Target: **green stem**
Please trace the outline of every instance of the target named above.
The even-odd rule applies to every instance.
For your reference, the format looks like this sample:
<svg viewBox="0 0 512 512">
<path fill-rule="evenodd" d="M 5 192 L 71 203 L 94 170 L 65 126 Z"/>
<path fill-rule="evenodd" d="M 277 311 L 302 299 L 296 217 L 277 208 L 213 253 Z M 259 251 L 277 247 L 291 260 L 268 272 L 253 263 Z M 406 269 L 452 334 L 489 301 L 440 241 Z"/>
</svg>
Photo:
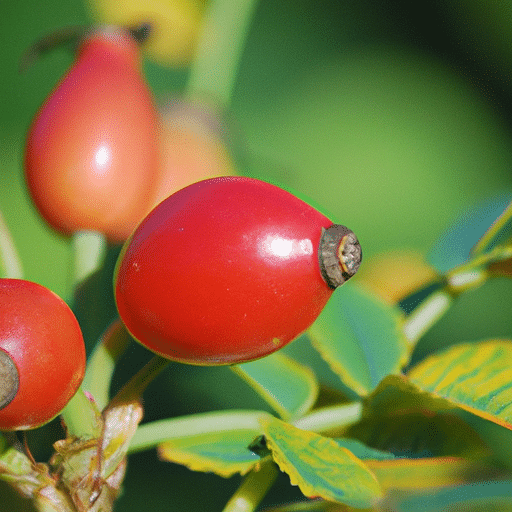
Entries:
<svg viewBox="0 0 512 512">
<path fill-rule="evenodd" d="M 512 258 L 512 246 L 498 246 L 486 254 L 481 254 L 458 266 L 446 273 L 447 283 L 447 288 L 449 292 L 455 295 L 471 289 L 476 288 L 485 282 L 487 278 L 487 267 L 494 263 Z"/>
<path fill-rule="evenodd" d="M 203 21 L 202 32 L 196 52 L 196 56 L 192 64 L 186 93 L 190 97 L 205 94 L 220 102 L 225 108 L 229 105 L 237 74 L 240 60 L 251 20 L 257 4 L 257 0 L 211 0 L 208 5 L 206 14 Z"/>
<path fill-rule="evenodd" d="M 107 409 L 111 408 L 120 404 L 132 402 L 141 399 L 143 393 L 149 384 L 169 365 L 170 361 L 160 356 L 156 355 L 142 368 L 127 382 L 110 402 L 107 407 Z"/>
<path fill-rule="evenodd" d="M 453 301 L 453 297 L 445 291 L 441 290 L 431 295 L 418 306 L 406 319 L 403 326 L 404 333 L 407 340 L 412 344 L 416 343 L 443 315 L 447 312 Z"/>
<path fill-rule="evenodd" d="M 100 412 L 84 393 L 81 387 L 69 402 L 61 413 L 61 415 L 65 423 L 68 435 L 80 438 L 99 438 L 101 431 Z"/>
<path fill-rule="evenodd" d="M 254 469 L 245 477 L 240 486 L 228 502 L 222 512 L 253 512 L 257 507 L 275 481 L 278 475 L 278 469 L 270 457 L 262 461 L 258 470 Z"/>
<path fill-rule="evenodd" d="M 106 251 L 106 239 L 104 235 L 98 232 L 90 231 L 80 231 L 73 234 L 72 241 L 74 259 L 73 266 L 73 289 L 98 269 L 103 263 Z"/>
<path fill-rule="evenodd" d="M 109 402 L 110 396 L 110 386 L 112 377 L 117 362 L 124 352 L 131 341 L 131 337 L 122 323 L 118 318 L 109 326 L 100 339 L 89 359 L 86 372 L 85 377 L 82 383 L 82 388 L 90 393 L 93 397 L 99 409 L 103 410 Z"/>
<path fill-rule="evenodd" d="M 339 429 L 356 423 L 361 419 L 363 406 L 361 402 L 355 402 L 353 403 L 345 404 L 326 407 L 315 410 L 293 422 L 293 425 L 303 430 L 320 433 L 327 432 L 333 429 Z"/>
<path fill-rule="evenodd" d="M 507 206 L 507 207 L 504 211 L 495 221 L 492 225 L 473 248 L 471 252 L 473 254 L 477 254 L 481 253 L 488 248 L 491 243 L 496 237 L 501 229 L 503 229 L 510 220 L 512 216 L 512 203 Z"/>
<path fill-rule="evenodd" d="M 3 267 L 3 276 L 6 278 L 21 279 L 23 276 L 23 271 L 21 261 L 17 252 L 14 242 L 7 225 L 4 220 L 3 216 L 0 211 L 0 261 Z"/>
<path fill-rule="evenodd" d="M 444 277 L 445 284 L 440 288 L 436 288 L 425 300 L 408 315 L 404 323 L 404 330 L 406 337 L 412 345 L 416 343 L 448 310 L 456 297 L 463 293 L 477 288 L 486 282 L 489 275 L 487 268 L 490 264 L 512 258 L 512 247 L 506 246 L 499 246 L 489 252 L 479 255 L 447 272 Z"/>
</svg>

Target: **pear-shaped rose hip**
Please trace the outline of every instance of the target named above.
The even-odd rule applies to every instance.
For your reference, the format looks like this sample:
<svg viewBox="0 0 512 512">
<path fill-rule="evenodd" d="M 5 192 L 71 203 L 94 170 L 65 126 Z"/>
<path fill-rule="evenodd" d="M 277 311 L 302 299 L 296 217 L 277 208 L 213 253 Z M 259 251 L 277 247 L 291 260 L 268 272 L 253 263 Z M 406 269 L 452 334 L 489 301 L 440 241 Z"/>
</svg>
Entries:
<svg viewBox="0 0 512 512">
<path fill-rule="evenodd" d="M 325 216 L 295 196 L 269 183 L 245 177 L 221 177 L 198 182 L 180 190 L 159 204 L 141 223 L 124 246 L 116 268 L 115 297 L 120 317 L 132 335 L 149 349 L 167 358 L 187 363 L 205 365 L 230 364 L 252 360 L 274 352 L 298 336 L 314 322 L 335 288 L 355 273 L 361 259 L 361 250 L 355 234 L 343 226 L 335 225 Z"/>
<path fill-rule="evenodd" d="M 158 119 L 150 92 L 140 72 L 139 51 L 136 43 L 128 31 L 113 27 L 105 27 L 88 35 L 82 40 L 73 65 L 41 107 L 31 125 L 27 139 L 25 155 L 26 179 L 30 193 L 40 213 L 53 228 L 68 235 L 81 230 L 93 230 L 103 232 L 113 242 L 124 241 L 150 208 L 154 192 L 154 182 L 158 169 Z"/>
</svg>

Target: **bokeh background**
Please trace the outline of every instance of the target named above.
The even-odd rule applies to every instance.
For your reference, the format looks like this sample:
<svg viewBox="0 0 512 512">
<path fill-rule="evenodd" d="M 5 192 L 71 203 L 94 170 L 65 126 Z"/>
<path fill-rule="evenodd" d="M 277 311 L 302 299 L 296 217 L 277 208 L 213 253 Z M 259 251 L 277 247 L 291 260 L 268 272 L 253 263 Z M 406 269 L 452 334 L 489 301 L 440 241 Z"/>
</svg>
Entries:
<svg viewBox="0 0 512 512">
<path fill-rule="evenodd" d="M 367 260 L 385 251 L 408 249 L 427 255 L 448 225 L 475 205 L 488 204 L 512 194 L 512 1 L 455 0 L 408 2 L 404 0 L 262 0 L 257 4 L 242 54 L 229 111 L 238 172 L 278 182 L 303 194 L 358 234 Z M 64 48 L 47 55 L 23 74 L 17 72 L 22 54 L 38 37 L 62 27 L 93 22 L 92 10 L 84 0 L 4 0 L 0 6 L 0 66 L 0 208 L 11 230 L 23 262 L 26 278 L 41 283 L 63 296 L 68 291 L 71 254 L 69 241 L 47 229 L 31 204 L 25 189 L 22 164 L 24 139 L 31 117 L 74 58 Z M 131 457 L 124 494 L 115 510 L 120 512 L 141 511 L 220 510 L 239 483 L 239 477 L 226 480 L 158 461 L 154 451 Z M 266 407 L 226 369 L 198 369 L 175 365 L 150 387 L 146 400 L 146 419 L 230 407 Z M 512 337 L 512 287 L 508 279 L 496 279 L 458 301 L 452 310 L 419 344 L 417 358 L 440 346 L 488 337 Z M 176 59 L 144 59 L 144 71 L 156 97 L 179 96 L 187 84 L 189 58 L 186 54 Z M 209 3 L 197 0 L 161 0 L 158 9 L 169 8 L 169 20 L 193 33 Z M 134 345 L 124 359 L 117 377 L 118 383 L 148 356 L 142 348 Z M 299 494 L 283 478 L 269 496 L 266 503 L 279 503 Z M 50 428 L 31 434 L 36 454 L 46 456 L 44 442 L 53 432 Z M 112 300 L 105 284 L 105 295 L 96 307 L 105 322 L 114 314 Z M 0 510 L 28 510 L 28 505 L 16 502 L 16 509 L 0 502 Z M 114 264 L 117 251 L 111 250 L 109 263 Z M 93 328 L 87 346 L 92 347 Z"/>
</svg>

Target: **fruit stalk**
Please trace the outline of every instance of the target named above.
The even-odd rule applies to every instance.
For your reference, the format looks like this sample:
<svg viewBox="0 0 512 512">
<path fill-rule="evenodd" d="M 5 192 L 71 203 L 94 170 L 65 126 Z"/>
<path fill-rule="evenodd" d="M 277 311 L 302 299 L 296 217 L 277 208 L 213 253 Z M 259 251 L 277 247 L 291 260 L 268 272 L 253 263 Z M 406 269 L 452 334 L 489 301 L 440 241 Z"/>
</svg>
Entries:
<svg viewBox="0 0 512 512">
<path fill-rule="evenodd" d="M 15 246 L 14 241 L 10 233 L 10 232 L 1 212 L 0 213 L 0 261 L 3 272 L 3 277 L 17 279 L 21 279 L 23 275 L 22 265 Z"/>
<path fill-rule="evenodd" d="M 253 470 L 245 477 L 240 486 L 230 499 L 223 510 L 223 512 L 253 512 L 264 497 L 273 484 L 277 477 L 279 472 L 277 467 L 269 456 L 262 462 L 257 470 Z"/>
</svg>

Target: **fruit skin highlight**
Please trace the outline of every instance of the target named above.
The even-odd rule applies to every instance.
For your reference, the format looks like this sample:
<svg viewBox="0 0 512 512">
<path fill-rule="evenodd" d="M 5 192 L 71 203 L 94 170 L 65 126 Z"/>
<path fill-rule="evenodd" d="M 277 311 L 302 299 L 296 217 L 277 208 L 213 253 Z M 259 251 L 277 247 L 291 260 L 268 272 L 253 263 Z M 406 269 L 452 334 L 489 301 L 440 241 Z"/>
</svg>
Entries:
<svg viewBox="0 0 512 512">
<path fill-rule="evenodd" d="M 17 373 L 18 386 L 13 398 L 0 409 L 0 430 L 25 430 L 39 427 L 57 416 L 76 392 L 84 377 L 86 364 L 85 346 L 79 325 L 73 313 L 63 300 L 45 287 L 35 283 L 19 279 L 0 279 L 0 349 L 2 362 L 11 361 L 14 365 L 12 376 Z"/>
<path fill-rule="evenodd" d="M 111 242 L 122 243 L 152 206 L 155 178 L 159 171 L 158 118 L 151 94 L 141 74 L 138 45 L 127 30 L 115 27 L 104 27 L 83 38 L 77 53 L 75 62 L 40 108 L 29 129 L 25 153 L 25 173 L 29 192 L 39 212 L 54 229 L 68 236 L 83 229 L 103 232 Z"/>
<path fill-rule="evenodd" d="M 200 365 L 215 365 L 240 363 L 265 356 L 281 348 L 302 333 L 313 323 L 334 291 L 322 278 L 317 252 L 324 229 L 331 227 L 333 222 L 297 197 L 275 186 L 256 179 L 230 176 L 210 179 L 195 183 L 177 192 L 158 205 L 141 223 L 126 243 L 119 257 L 114 280 L 115 298 L 120 317 L 131 334 L 150 350 L 171 360 Z"/>
</svg>

